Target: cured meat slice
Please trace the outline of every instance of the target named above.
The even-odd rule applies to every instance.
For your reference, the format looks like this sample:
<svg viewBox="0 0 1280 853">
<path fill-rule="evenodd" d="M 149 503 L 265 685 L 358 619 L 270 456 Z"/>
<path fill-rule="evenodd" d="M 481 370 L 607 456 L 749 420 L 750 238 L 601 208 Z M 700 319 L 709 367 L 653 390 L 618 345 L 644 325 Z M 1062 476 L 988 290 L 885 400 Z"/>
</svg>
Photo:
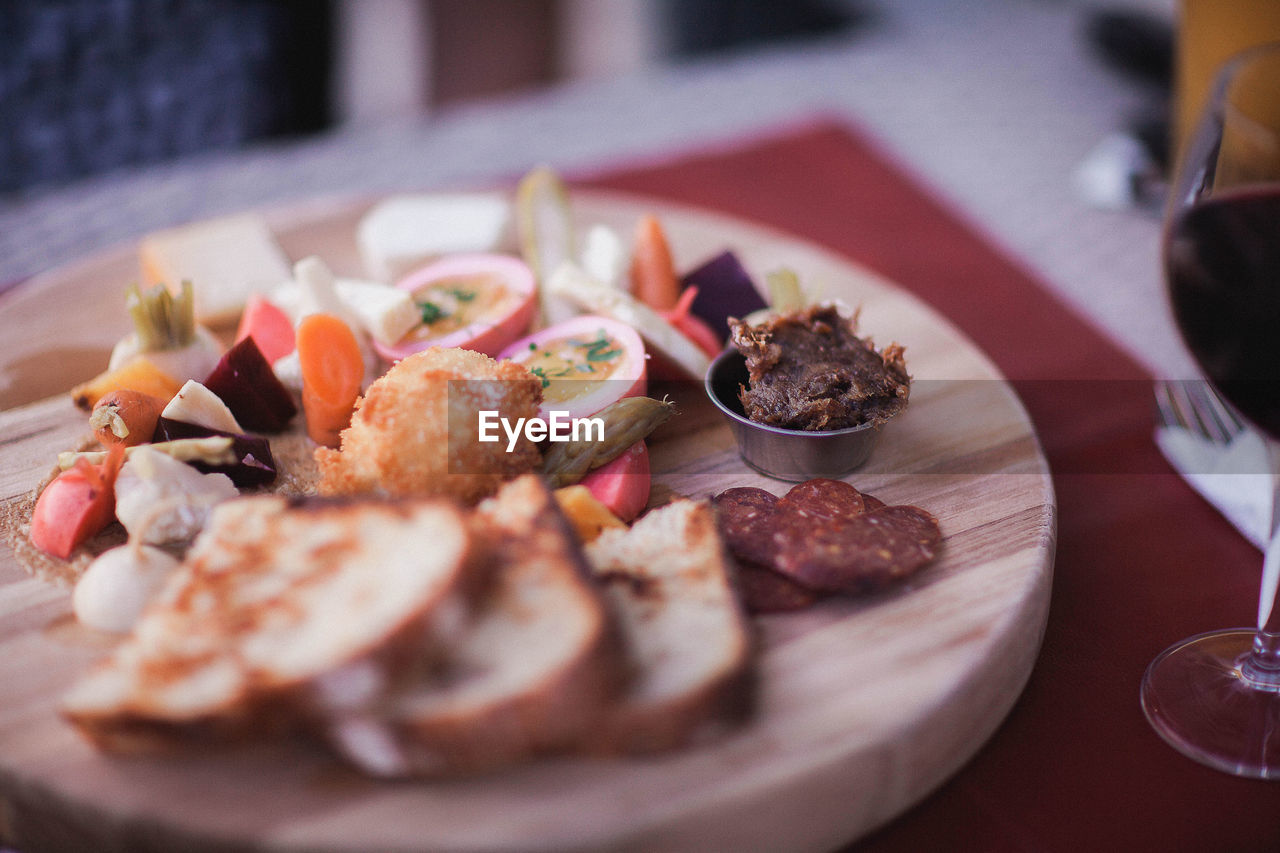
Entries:
<svg viewBox="0 0 1280 853">
<path fill-rule="evenodd" d="M 763 489 L 751 487 L 740 487 L 726 490 L 713 499 L 713 504 L 717 512 L 718 524 L 721 534 L 730 553 L 740 560 L 768 566 L 772 564 L 776 547 L 773 540 L 777 517 L 780 511 L 780 501 L 775 495 Z"/>
<path fill-rule="evenodd" d="M 803 608 L 825 594 L 873 591 L 909 575 L 936 558 L 942 538 L 936 518 L 921 508 L 903 505 L 890 506 L 844 482 L 830 479 L 815 479 L 796 485 L 781 499 L 760 488 L 731 488 L 714 498 L 723 539 L 740 566 L 738 586 L 746 607 L 754 613 L 779 612 Z"/>
<path fill-rule="evenodd" d="M 787 513 L 822 522 L 842 522 L 861 515 L 865 510 L 864 495 L 851 485 L 839 480 L 820 478 L 803 482 L 791 488 L 780 502 Z"/>
<path fill-rule="evenodd" d="M 739 563 L 738 586 L 744 605 L 749 612 L 756 614 L 787 612 L 803 609 L 817 601 L 819 597 L 817 593 L 770 569 L 750 563 Z"/>
<path fill-rule="evenodd" d="M 878 589 L 893 581 L 907 576 L 935 558 L 942 535 L 935 518 L 923 509 L 911 506 L 886 506 L 840 524 L 817 526 L 792 523 L 784 524 L 775 535 L 778 547 L 773 567 L 804 586 L 820 592 L 863 592 Z"/>
</svg>

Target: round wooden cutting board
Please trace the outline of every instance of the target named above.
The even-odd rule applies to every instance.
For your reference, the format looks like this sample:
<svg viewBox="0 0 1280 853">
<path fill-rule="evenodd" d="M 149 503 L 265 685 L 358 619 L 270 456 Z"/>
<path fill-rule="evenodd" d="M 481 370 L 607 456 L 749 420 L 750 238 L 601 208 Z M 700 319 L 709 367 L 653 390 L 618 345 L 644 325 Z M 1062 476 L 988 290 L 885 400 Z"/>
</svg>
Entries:
<svg viewBox="0 0 1280 853">
<path fill-rule="evenodd" d="M 246 748 L 124 759 L 96 753 L 56 712 L 60 694 L 108 646 L 71 617 L 69 590 L 28 577 L 6 548 L 0 556 L 0 837 L 25 849 L 528 850 L 590 849 L 822 850 L 847 842 L 907 809 L 959 768 L 999 725 L 1025 684 L 1039 648 L 1048 608 L 1056 527 L 1051 478 L 1028 417 L 1007 383 L 976 347 L 929 307 L 860 267 L 802 240 L 717 215 L 632 198 L 582 193 L 572 199 L 578 227 L 601 221 L 628 235 L 641 212 L 656 211 L 668 228 L 678 265 L 684 270 L 730 247 L 758 279 L 779 265 L 793 267 L 811 292 L 861 307 L 860 330 L 880 343 L 902 342 L 915 381 L 909 410 L 886 428 L 871 462 L 848 481 L 891 503 L 916 503 L 937 515 L 946 539 L 940 559 L 909 582 L 869 598 L 829 601 L 802 613 L 755 618 L 759 642 L 759 704 L 754 720 L 708 743 L 673 754 L 635 759 L 550 759 L 479 778 L 390 784 L 364 778 L 310 744 L 282 741 Z M 0 298 L 0 502 L 26 494 L 86 427 L 63 391 L 103 368 L 110 345 L 127 330 L 122 288 L 137 277 L 134 247 L 127 246 L 32 279 Z M 651 444 L 656 493 L 704 496 L 735 486 L 759 486 L 780 494 L 789 486 L 754 473 L 739 460 L 728 429 L 695 386 L 674 389 L 681 412 Z M 368 204 L 340 200 L 267 215 L 290 257 L 320 254 L 340 273 L 360 273 L 353 228 Z"/>
</svg>

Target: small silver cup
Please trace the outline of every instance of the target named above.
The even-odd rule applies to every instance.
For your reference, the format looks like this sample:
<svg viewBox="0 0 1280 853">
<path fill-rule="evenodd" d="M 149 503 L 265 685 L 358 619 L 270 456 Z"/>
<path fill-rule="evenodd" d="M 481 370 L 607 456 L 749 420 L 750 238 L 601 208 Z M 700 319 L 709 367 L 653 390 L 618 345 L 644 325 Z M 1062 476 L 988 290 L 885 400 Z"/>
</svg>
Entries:
<svg viewBox="0 0 1280 853">
<path fill-rule="evenodd" d="M 812 431 L 785 429 L 754 422 L 746 417 L 738 394 L 740 385 L 745 386 L 748 380 L 745 358 L 735 349 L 729 348 L 716 357 L 706 374 L 704 385 L 708 397 L 728 419 L 741 456 L 749 466 L 767 476 L 786 481 L 799 482 L 815 478 L 840 478 L 854 471 L 867 461 L 877 441 L 880 430 L 871 424 L 830 431 Z"/>
</svg>

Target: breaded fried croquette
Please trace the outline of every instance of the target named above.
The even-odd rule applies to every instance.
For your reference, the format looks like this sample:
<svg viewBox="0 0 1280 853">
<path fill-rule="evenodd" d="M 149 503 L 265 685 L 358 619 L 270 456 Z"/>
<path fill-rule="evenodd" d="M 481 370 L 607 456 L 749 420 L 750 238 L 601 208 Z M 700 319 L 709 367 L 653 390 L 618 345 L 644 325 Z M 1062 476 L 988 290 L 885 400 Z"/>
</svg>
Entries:
<svg viewBox="0 0 1280 853">
<path fill-rule="evenodd" d="M 494 411 L 511 422 L 537 416 L 542 396 L 541 382 L 523 366 L 467 350 L 433 347 L 404 358 L 375 381 L 359 401 L 349 425 L 340 435 L 340 449 L 316 448 L 315 457 L 320 470 L 320 494 L 438 495 L 450 496 L 469 505 L 496 492 L 502 483 L 532 469 L 541 462 L 537 446 L 522 435 L 510 453 L 505 440 L 481 443 L 478 439 L 480 410 Z"/>
</svg>

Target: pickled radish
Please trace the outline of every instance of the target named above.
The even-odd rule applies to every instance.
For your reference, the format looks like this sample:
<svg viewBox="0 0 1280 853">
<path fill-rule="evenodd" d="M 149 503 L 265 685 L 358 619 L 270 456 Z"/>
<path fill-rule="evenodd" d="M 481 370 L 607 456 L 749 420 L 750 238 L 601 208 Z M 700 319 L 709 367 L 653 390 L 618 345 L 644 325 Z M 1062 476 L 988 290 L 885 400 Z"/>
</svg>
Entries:
<svg viewBox="0 0 1280 853">
<path fill-rule="evenodd" d="M 524 365 L 542 380 L 544 397 L 539 416 L 547 419 L 552 411 L 566 413 L 565 417 L 588 417 L 623 397 L 643 396 L 647 389 L 647 372 L 645 347 L 639 335 L 629 326 L 606 317 L 581 315 L 547 328 L 513 343 L 498 355 Z"/>
<path fill-rule="evenodd" d="M 579 484 L 588 489 L 595 498 L 623 521 L 629 522 L 638 516 L 647 504 L 650 495 L 651 479 L 647 447 L 644 441 L 638 441 L 618 457 L 587 474 Z"/>
<path fill-rule="evenodd" d="M 384 359 L 393 362 L 432 346 L 463 348 L 495 356 L 529 328 L 536 305 L 536 286 L 533 274 L 526 264 L 513 257 L 494 254 L 470 254 L 449 256 L 419 269 L 397 283 L 397 287 L 410 292 L 422 315 L 422 322 L 391 347 L 374 340 L 375 348 Z"/>
<path fill-rule="evenodd" d="M 691 313 L 691 306 L 697 298 L 699 290 L 696 286 L 690 286 L 683 291 L 675 307 L 668 311 L 660 312 L 663 318 L 714 360 L 724 347 L 724 340 L 702 319 Z"/>
<path fill-rule="evenodd" d="M 38 548 L 56 557 L 67 559 L 78 546 L 107 526 L 114 518 L 114 482 L 126 455 L 123 443 L 111 447 L 104 462 L 97 466 L 84 461 L 58 475 L 42 491 L 33 510 L 29 534 L 30 541 Z"/>
<path fill-rule="evenodd" d="M 280 308 L 259 294 L 251 294 L 247 299 L 235 339 L 237 343 L 247 337 L 252 338 L 267 361 L 271 364 L 295 350 L 295 336 L 294 327 L 288 315 Z"/>
</svg>

